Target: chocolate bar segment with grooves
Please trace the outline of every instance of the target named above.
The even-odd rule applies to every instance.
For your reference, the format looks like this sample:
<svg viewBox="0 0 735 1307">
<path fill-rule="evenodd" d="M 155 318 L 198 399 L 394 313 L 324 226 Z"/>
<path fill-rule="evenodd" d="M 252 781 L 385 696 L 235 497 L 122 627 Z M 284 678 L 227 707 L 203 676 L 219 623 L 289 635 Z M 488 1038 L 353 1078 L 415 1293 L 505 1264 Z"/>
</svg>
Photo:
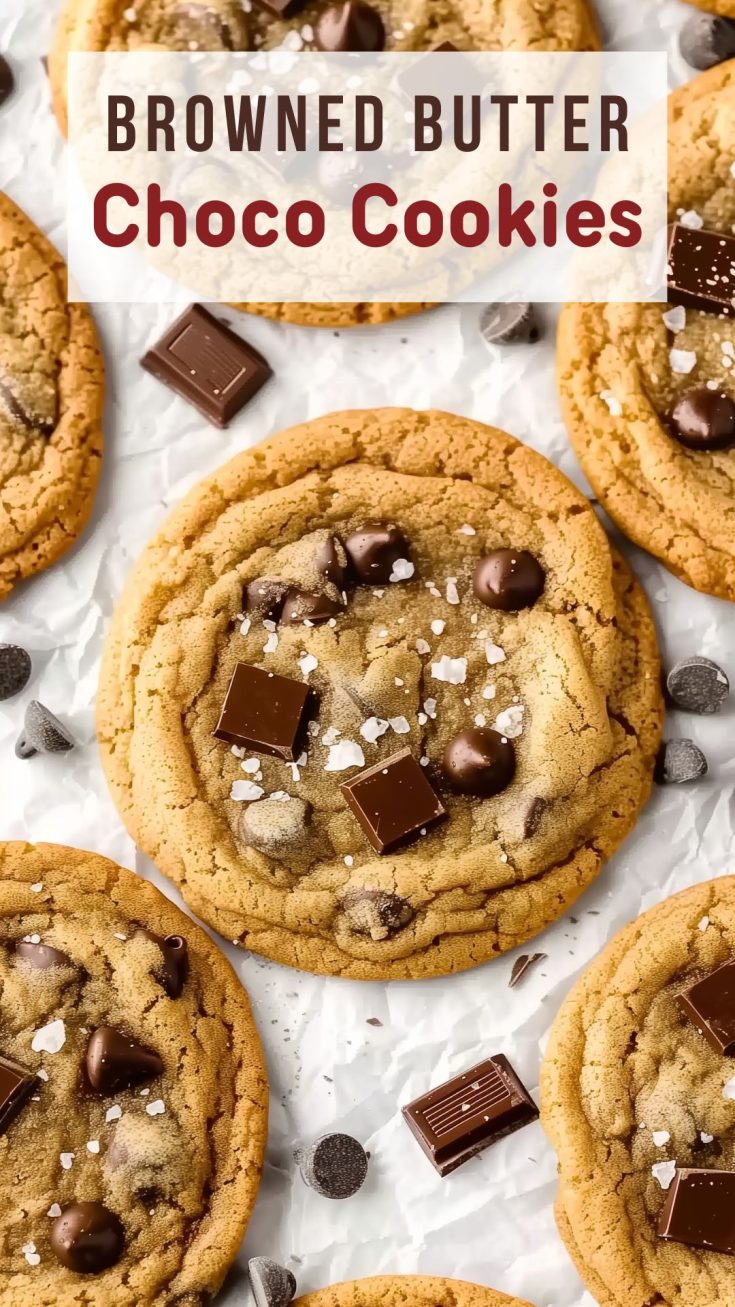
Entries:
<svg viewBox="0 0 735 1307">
<path fill-rule="evenodd" d="M 251 399 L 272 374 L 269 364 L 259 353 L 236 333 L 200 305 L 194 304 L 187 309 L 146 353 L 140 362 L 143 367 L 195 407 L 209 421 L 221 428 L 226 427 L 231 418 Z"/>
<path fill-rule="evenodd" d="M 668 299 L 672 303 L 722 317 L 735 317 L 735 236 L 706 229 L 694 229 L 677 223 L 670 226 L 669 233 L 667 277 Z"/>
<path fill-rule="evenodd" d="M 441 1176 L 445 1176 L 496 1141 L 538 1118 L 538 1109 L 505 1056 L 495 1055 L 402 1108 L 403 1116 L 422 1149 Z"/>
<path fill-rule="evenodd" d="M 726 963 L 709 974 L 688 989 L 677 995 L 678 1006 L 719 1055 L 735 1056 L 735 963 Z"/>
<path fill-rule="evenodd" d="M 662 1239 L 721 1253 L 735 1254 L 735 1172 L 709 1169 L 682 1168 L 676 1172 L 659 1217 L 657 1231 Z"/>
<path fill-rule="evenodd" d="M 0 1136 L 4 1134 L 13 1120 L 21 1110 L 26 1101 L 36 1089 L 39 1083 L 36 1075 L 4 1055 L 0 1054 Z"/>
</svg>

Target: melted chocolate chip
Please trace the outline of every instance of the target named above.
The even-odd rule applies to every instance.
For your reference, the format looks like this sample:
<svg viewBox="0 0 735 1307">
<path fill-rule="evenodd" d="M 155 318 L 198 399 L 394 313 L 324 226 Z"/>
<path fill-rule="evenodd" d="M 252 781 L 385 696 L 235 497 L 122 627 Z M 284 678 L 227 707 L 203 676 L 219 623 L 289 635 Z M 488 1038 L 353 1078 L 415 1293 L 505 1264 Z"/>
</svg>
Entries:
<svg viewBox="0 0 735 1307">
<path fill-rule="evenodd" d="M 337 536 L 329 536 L 318 549 L 315 562 L 318 574 L 336 586 L 338 590 L 345 591 L 349 586 L 351 579 L 351 571 L 349 559 L 344 545 Z"/>
<path fill-rule="evenodd" d="M 125 1240 L 123 1227 L 117 1215 L 98 1202 L 78 1202 L 66 1207 L 52 1224 L 50 1240 L 52 1249 L 59 1261 L 71 1271 L 81 1274 L 96 1274 L 116 1264 L 122 1255 Z"/>
<path fill-rule="evenodd" d="M 448 742 L 444 754 L 444 773 L 454 788 L 463 793 L 488 797 L 499 793 L 509 785 L 515 774 L 515 751 L 512 742 L 492 729 L 473 727 L 460 733 Z"/>
<path fill-rule="evenodd" d="M 286 598 L 289 592 L 289 587 L 287 583 L 267 578 L 258 578 L 245 585 L 243 592 L 243 608 L 246 614 L 252 618 L 275 621 L 279 620 Z"/>
<path fill-rule="evenodd" d="M 415 914 L 411 904 L 399 896 L 379 890 L 365 889 L 355 889 L 347 892 L 341 902 L 352 929 L 356 934 L 369 935 L 375 940 L 383 940 L 389 938 L 410 923 Z"/>
<path fill-rule="evenodd" d="M 515 612 L 532 606 L 543 592 L 545 581 L 545 573 L 538 561 L 529 551 L 501 548 L 493 551 L 481 559 L 477 565 L 473 579 L 473 587 L 476 597 L 489 608 L 508 612 Z"/>
<path fill-rule="evenodd" d="M 402 531 L 394 525 L 380 522 L 368 522 L 349 536 L 345 542 L 345 549 L 359 581 L 364 584 L 377 585 L 388 583 L 393 572 L 394 565 L 398 559 L 410 559 L 410 548 L 408 540 Z"/>
<path fill-rule="evenodd" d="M 382 51 L 385 44 L 385 28 L 379 13 L 363 0 L 346 0 L 346 3 L 329 6 L 320 16 L 315 27 L 315 42 L 318 49 L 327 52 L 352 51 Z"/>
<path fill-rule="evenodd" d="M 673 408 L 671 415 L 672 432 L 676 439 L 687 448 L 697 451 L 710 451 L 727 449 L 735 445 L 735 400 L 724 391 L 700 387 L 684 393 Z"/>
<path fill-rule="evenodd" d="M 16 956 L 22 959 L 34 970 L 46 970 L 58 966 L 70 967 L 72 963 L 66 954 L 46 944 L 33 942 L 29 940 L 20 940 L 16 943 L 15 950 Z"/>
<path fill-rule="evenodd" d="M 86 1056 L 86 1069 L 89 1082 L 93 1089 L 104 1094 L 109 1094 L 161 1075 L 164 1065 L 159 1055 L 121 1032 L 109 1026 L 103 1026 L 95 1030 L 89 1039 Z"/>
<path fill-rule="evenodd" d="M 323 623 L 343 612 L 342 605 L 326 596 L 321 594 L 292 591 L 288 596 L 283 607 L 280 620 L 284 624 L 302 624 L 306 622 L 315 625 Z"/>
<path fill-rule="evenodd" d="M 160 948 L 162 956 L 161 966 L 155 971 L 168 997 L 178 998 L 182 992 L 188 973 L 188 946 L 185 939 L 178 935 L 170 935 L 164 938 L 142 927 L 142 933 Z"/>
</svg>

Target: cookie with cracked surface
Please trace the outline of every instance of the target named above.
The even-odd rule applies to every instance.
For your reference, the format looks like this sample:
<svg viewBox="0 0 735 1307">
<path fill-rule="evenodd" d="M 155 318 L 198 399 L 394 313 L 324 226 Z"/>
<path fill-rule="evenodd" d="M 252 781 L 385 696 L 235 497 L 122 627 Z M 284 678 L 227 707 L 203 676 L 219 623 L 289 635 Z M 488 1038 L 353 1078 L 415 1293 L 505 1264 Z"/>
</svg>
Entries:
<svg viewBox="0 0 735 1307">
<path fill-rule="evenodd" d="M 530 1307 L 530 1304 L 492 1289 L 467 1282 L 436 1277 L 393 1275 L 386 1275 L 345 1282 L 311 1293 L 297 1299 L 292 1307 L 404 1307 L 408 1301 L 412 1307 Z"/>
<path fill-rule="evenodd" d="M 735 321 L 681 307 L 669 310 L 658 304 L 572 304 L 565 307 L 559 324 L 558 367 L 562 407 L 574 448 L 598 498 L 625 535 L 659 558 L 675 574 L 698 590 L 735 600 L 735 518 L 732 507 L 735 478 L 735 377 L 731 376 L 735 336 Z M 735 220 L 735 60 L 706 72 L 672 94 L 669 109 L 669 207 L 671 221 L 683 213 L 708 228 L 730 233 Z M 728 448 L 691 448 L 675 436 L 683 414 L 674 410 L 687 397 L 684 426 L 714 427 L 732 412 L 733 441 Z M 719 414 L 690 411 L 693 397 L 720 393 Z"/>
<path fill-rule="evenodd" d="M 556 1209 L 559 1229 L 581 1275 L 602 1307 L 689 1307 L 694 1301 L 706 1307 L 723 1307 L 735 1298 L 735 1258 L 662 1239 L 656 1231 L 675 1167 L 735 1170 L 735 1105 L 730 1097 L 734 1063 L 707 1039 L 678 1000 L 682 993 L 735 956 L 735 877 L 724 877 L 690 888 L 660 904 L 624 928 L 589 967 L 568 996 L 555 1021 L 541 1075 L 542 1121 L 558 1156 L 559 1186 Z"/>
<path fill-rule="evenodd" d="M 106 775 L 127 828 L 201 916 L 226 937 L 275 960 L 314 971 L 366 979 L 423 977 L 468 968 L 526 940 L 562 913 L 592 879 L 633 825 L 649 789 L 662 719 L 656 639 L 644 595 L 609 543 L 590 505 L 550 463 L 503 432 L 450 414 L 391 409 L 337 413 L 297 427 L 244 452 L 189 494 L 152 541 L 132 573 L 114 617 L 103 661 L 98 702 L 98 731 Z"/>
<path fill-rule="evenodd" d="M 261 1049 L 247 999 L 232 968 L 204 932 L 147 883 L 100 856 L 60 846 L 0 843 L 0 1136 L 4 1160 L 0 1303 L 5 1307 L 33 1307 L 42 1301 L 68 1307 L 83 1300 L 125 1307 L 203 1306 L 217 1289 L 236 1254 L 256 1196 L 266 1140 L 267 1082 Z"/>
<path fill-rule="evenodd" d="M 23 579 L 46 568 L 71 546 L 85 525 L 91 509 L 102 454 L 103 363 L 92 318 L 85 305 L 66 302 L 66 268 L 61 257 L 31 221 L 7 196 L 0 194 L 0 602 Z"/>
</svg>

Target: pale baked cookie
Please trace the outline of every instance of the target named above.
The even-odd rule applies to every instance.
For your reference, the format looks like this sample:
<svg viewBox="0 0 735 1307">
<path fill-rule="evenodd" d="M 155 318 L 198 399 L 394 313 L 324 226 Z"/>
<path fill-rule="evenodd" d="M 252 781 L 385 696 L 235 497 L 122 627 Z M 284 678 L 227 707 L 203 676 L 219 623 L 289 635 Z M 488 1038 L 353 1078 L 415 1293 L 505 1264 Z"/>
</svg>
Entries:
<svg viewBox="0 0 735 1307">
<path fill-rule="evenodd" d="M 282 962 L 314 971 L 360 978 L 420 977 L 468 968 L 524 941 L 565 911 L 632 827 L 648 791 L 662 721 L 655 633 L 643 594 L 609 544 L 590 505 L 551 464 L 501 431 L 450 414 L 391 409 L 334 414 L 297 427 L 243 453 L 190 493 L 144 552 L 117 607 L 104 657 L 98 702 L 98 730 L 105 771 L 122 816 L 136 841 L 179 886 L 194 910 L 229 939 Z M 368 790 L 359 776 L 380 764 Z M 383 765 L 401 754 L 383 786 Z"/>
<path fill-rule="evenodd" d="M 563 1004 L 553 1027 L 541 1077 L 542 1121 L 559 1157 L 557 1216 L 560 1231 L 583 1279 L 601 1307 L 724 1307 L 735 1300 L 735 1256 L 701 1248 L 703 1234 L 712 1242 L 723 1241 L 717 1213 L 734 1238 L 731 1201 L 720 1208 L 712 1176 L 705 1177 L 705 1197 L 673 1222 L 666 1213 L 689 1169 L 735 1171 L 735 1088 L 732 1038 L 735 1028 L 730 985 L 719 976 L 681 1002 L 682 995 L 735 957 L 735 877 L 724 877 L 687 890 L 662 903 L 623 929 L 585 972 Z M 709 1028 L 702 1018 L 707 1012 L 712 1018 Z"/>
<path fill-rule="evenodd" d="M 0 193 L 0 602 L 20 580 L 44 569 L 69 548 L 86 524 L 92 505 L 102 451 L 103 364 L 92 319 L 85 305 L 67 302 L 67 270 L 60 256 L 24 213 Z"/>
<path fill-rule="evenodd" d="M 574 304 L 566 306 L 559 325 L 558 362 L 562 407 L 574 448 L 600 502 L 625 534 L 653 554 L 682 579 L 699 590 L 735 600 L 735 376 L 735 321 L 678 306 L 672 313 L 660 304 Z M 735 216 L 735 61 L 714 68 L 673 93 L 670 99 L 669 157 L 669 216 L 731 234 Z M 678 400 L 709 388 L 724 394 L 734 437 L 728 448 L 687 448 L 676 435 L 672 415 Z M 699 428 L 713 424 L 704 416 Z"/>
<path fill-rule="evenodd" d="M 386 1275 L 338 1284 L 306 1295 L 297 1299 L 292 1307 L 405 1307 L 407 1303 L 412 1307 L 531 1307 L 527 1303 L 494 1290 L 463 1281 L 421 1276 Z"/>
<path fill-rule="evenodd" d="M 118 1307 L 206 1307 L 237 1253 L 257 1192 L 266 1139 L 267 1083 L 262 1053 L 246 995 L 230 965 L 204 933 L 150 885 L 99 856 L 55 845 L 17 843 L 0 844 L 0 1141 L 3 1156 L 0 1303 L 4 1307 L 72 1307 L 83 1302 Z"/>
</svg>

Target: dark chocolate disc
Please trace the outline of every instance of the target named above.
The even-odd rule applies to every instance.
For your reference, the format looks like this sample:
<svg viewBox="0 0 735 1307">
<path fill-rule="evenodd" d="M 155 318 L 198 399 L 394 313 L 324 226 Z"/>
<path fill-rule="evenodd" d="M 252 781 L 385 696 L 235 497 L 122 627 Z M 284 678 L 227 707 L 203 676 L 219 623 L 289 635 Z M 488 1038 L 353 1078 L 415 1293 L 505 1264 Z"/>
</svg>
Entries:
<svg viewBox="0 0 735 1307">
<path fill-rule="evenodd" d="M 515 751 L 512 742 L 490 728 L 472 727 L 458 734 L 447 744 L 444 754 L 444 773 L 453 787 L 463 793 L 488 797 L 499 793 L 509 785 L 515 774 Z"/>
<path fill-rule="evenodd" d="M 257 578 L 244 586 L 243 597 L 243 608 L 246 614 L 256 619 L 278 621 L 287 595 L 290 588 L 287 583 L 267 578 Z"/>
<path fill-rule="evenodd" d="M 86 1070 L 91 1087 L 101 1093 L 109 1094 L 159 1076 L 164 1068 L 162 1060 L 156 1052 L 142 1045 L 121 1032 L 109 1026 L 96 1028 L 89 1039 L 86 1056 Z"/>
<path fill-rule="evenodd" d="M 298 625 L 307 622 L 315 625 L 323 623 L 334 617 L 343 611 L 342 605 L 326 596 L 321 594 L 292 591 L 288 596 L 283 607 L 280 620 L 282 624 L 294 624 Z"/>
<path fill-rule="evenodd" d="M 19 940 L 16 944 L 15 949 L 16 955 L 27 963 L 35 970 L 44 970 L 60 966 L 68 967 L 72 965 L 68 956 L 63 952 L 43 943 L 29 940 Z"/>
<path fill-rule="evenodd" d="M 358 51 L 382 51 L 385 44 L 385 28 L 379 13 L 363 0 L 346 0 L 346 3 L 333 5 L 323 11 L 316 23 L 315 32 L 315 41 L 317 48 L 325 52 Z"/>
<path fill-rule="evenodd" d="M 395 562 L 399 559 L 410 559 L 410 547 L 407 538 L 399 528 L 392 524 L 377 522 L 368 522 L 349 536 L 345 542 L 345 549 L 358 579 L 361 583 L 379 585 L 388 583 L 392 574 Z"/>
<path fill-rule="evenodd" d="M 98 1202 L 79 1202 L 67 1206 L 52 1224 L 50 1240 L 52 1249 L 59 1261 L 71 1271 L 81 1274 L 94 1274 L 102 1272 L 118 1262 L 123 1251 L 125 1240 L 123 1226 L 116 1214 Z"/>
<path fill-rule="evenodd" d="M 498 548 L 482 558 L 475 569 L 473 580 L 474 593 L 481 602 L 492 609 L 513 612 L 532 606 L 543 592 L 545 581 L 545 572 L 534 555 L 525 550 Z"/>
<path fill-rule="evenodd" d="M 723 450 L 735 446 L 735 400 L 724 391 L 699 387 L 686 392 L 678 400 L 671 413 L 671 423 L 674 437 L 687 448 L 699 451 Z"/>
</svg>

